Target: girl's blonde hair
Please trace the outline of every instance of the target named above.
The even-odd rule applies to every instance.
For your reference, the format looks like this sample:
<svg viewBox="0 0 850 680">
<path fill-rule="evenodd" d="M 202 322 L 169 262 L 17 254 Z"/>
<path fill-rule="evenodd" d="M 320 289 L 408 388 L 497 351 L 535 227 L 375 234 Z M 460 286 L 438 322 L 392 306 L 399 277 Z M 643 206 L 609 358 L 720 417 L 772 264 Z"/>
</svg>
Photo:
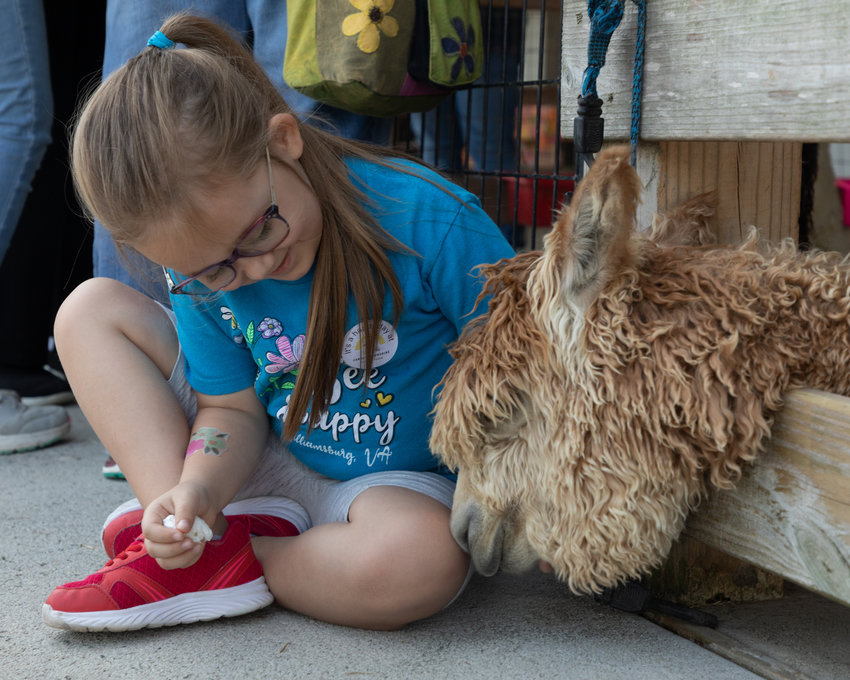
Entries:
<svg viewBox="0 0 850 680">
<path fill-rule="evenodd" d="M 222 177 L 249 176 L 263 159 L 269 139 L 268 122 L 273 115 L 291 110 L 247 49 L 212 20 L 180 13 L 168 19 L 159 31 L 187 49 L 147 48 L 105 79 L 80 110 L 71 140 L 72 171 L 76 190 L 90 217 L 96 217 L 107 228 L 120 248 L 131 249 L 165 218 L 186 217 L 198 212 L 198 189 Z M 323 231 L 316 257 L 303 358 L 283 429 L 284 439 L 293 439 L 309 409 L 309 426 L 315 426 L 331 401 L 348 320 L 346 314 L 348 297 L 353 294 L 360 322 L 365 325 L 365 371 L 370 372 L 385 294 L 391 292 L 396 323 L 403 307 L 402 291 L 386 251 L 407 249 L 378 226 L 365 207 L 363 194 L 351 181 L 344 157 L 359 157 L 386 165 L 373 148 L 359 142 L 339 138 L 316 127 L 298 123 L 304 149 L 300 161 L 322 208 Z M 381 156 L 398 155 L 381 148 Z"/>
</svg>

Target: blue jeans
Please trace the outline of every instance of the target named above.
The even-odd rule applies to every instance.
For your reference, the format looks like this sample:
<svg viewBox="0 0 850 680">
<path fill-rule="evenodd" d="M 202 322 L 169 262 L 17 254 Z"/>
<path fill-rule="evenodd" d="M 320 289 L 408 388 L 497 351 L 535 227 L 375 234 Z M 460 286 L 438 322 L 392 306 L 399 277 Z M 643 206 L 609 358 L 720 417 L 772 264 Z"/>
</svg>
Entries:
<svg viewBox="0 0 850 680">
<path fill-rule="evenodd" d="M 0 53 L 0 261 L 2 261 L 16 228 L 34 177 L 49 144 L 53 105 L 50 78 L 45 20 L 42 2 L 33 0 L 4 0 L 0 5 L 0 22 L 7 38 Z"/>
<path fill-rule="evenodd" d="M 106 33 L 103 74 L 107 75 L 144 49 L 148 39 L 170 14 L 184 10 L 214 18 L 229 25 L 252 45 L 254 56 L 293 110 L 302 117 L 315 113 L 342 136 L 385 144 L 389 141 L 392 119 L 365 117 L 319 103 L 293 90 L 284 83 L 282 74 L 287 31 L 286 2 L 281 0 L 109 0 L 107 4 Z M 95 222 L 93 257 L 94 274 L 119 280 L 160 300 L 168 302 L 164 283 L 153 265 L 137 255 L 129 262 L 119 254 L 110 235 L 100 223 Z"/>
<path fill-rule="evenodd" d="M 421 146 L 421 154 L 424 161 L 444 171 L 459 171 L 468 168 L 483 171 L 512 172 L 516 167 L 516 114 L 518 99 L 515 87 L 506 87 L 502 89 L 485 87 L 478 89 L 462 90 L 451 95 L 434 110 L 410 116 L 410 125 L 414 143 Z M 463 152 L 468 153 L 468 162 L 464 163 Z"/>
</svg>

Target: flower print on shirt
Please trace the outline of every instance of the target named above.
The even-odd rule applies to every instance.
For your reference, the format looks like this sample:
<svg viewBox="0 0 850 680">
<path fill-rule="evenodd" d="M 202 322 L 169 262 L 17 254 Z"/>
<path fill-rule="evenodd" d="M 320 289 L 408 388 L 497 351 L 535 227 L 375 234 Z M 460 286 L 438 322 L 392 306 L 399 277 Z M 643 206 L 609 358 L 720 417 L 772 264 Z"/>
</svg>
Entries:
<svg viewBox="0 0 850 680">
<path fill-rule="evenodd" d="M 285 373 L 291 372 L 298 367 L 302 357 L 305 338 L 305 334 L 300 334 L 290 341 L 289 337 L 284 335 L 277 338 L 276 343 L 278 354 L 271 352 L 266 353 L 266 357 L 270 363 L 265 365 L 264 369 L 268 374 Z"/>
<path fill-rule="evenodd" d="M 257 362 L 260 368 L 255 385 L 258 395 L 262 398 L 269 392 L 294 389 L 294 380 L 298 373 L 305 341 L 305 334 L 300 334 L 292 339 L 285 335 L 280 335 L 275 341 L 277 352 L 266 352 L 265 357 L 267 364 L 257 357 Z M 284 330 L 281 324 L 280 331 Z"/>
<path fill-rule="evenodd" d="M 279 320 L 269 317 L 265 317 L 256 328 L 261 333 L 262 337 L 267 339 L 278 336 L 283 332 L 283 325 Z"/>
<path fill-rule="evenodd" d="M 244 341 L 244 336 L 234 315 L 231 309 L 225 306 L 221 306 L 220 309 L 221 318 L 226 321 L 229 321 L 231 328 L 231 337 L 235 343 L 240 344 Z"/>
</svg>

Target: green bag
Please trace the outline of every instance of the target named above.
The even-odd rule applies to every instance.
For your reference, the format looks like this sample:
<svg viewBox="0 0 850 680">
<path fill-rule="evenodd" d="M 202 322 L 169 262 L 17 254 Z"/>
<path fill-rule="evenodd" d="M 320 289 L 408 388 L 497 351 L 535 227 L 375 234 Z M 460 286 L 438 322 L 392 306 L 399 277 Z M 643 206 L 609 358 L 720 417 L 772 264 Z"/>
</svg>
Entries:
<svg viewBox="0 0 850 680">
<path fill-rule="evenodd" d="M 359 114 L 388 116 L 431 109 L 454 90 L 470 85 L 481 75 L 484 59 L 480 12 L 477 0 L 287 0 L 288 33 L 283 70 L 284 79 L 289 86 L 315 99 Z"/>
</svg>

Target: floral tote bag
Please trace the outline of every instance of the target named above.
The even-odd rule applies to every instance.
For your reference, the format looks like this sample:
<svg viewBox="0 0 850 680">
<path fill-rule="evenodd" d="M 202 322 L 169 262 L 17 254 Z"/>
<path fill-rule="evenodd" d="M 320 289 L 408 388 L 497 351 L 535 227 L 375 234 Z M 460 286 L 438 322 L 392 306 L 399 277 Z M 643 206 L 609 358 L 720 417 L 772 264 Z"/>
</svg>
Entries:
<svg viewBox="0 0 850 680">
<path fill-rule="evenodd" d="M 480 9 L 476 0 L 288 0 L 287 5 L 288 33 L 283 72 L 287 85 L 318 100 L 360 114 L 386 116 L 431 109 L 454 90 L 469 85 L 481 75 L 483 55 Z"/>
</svg>

